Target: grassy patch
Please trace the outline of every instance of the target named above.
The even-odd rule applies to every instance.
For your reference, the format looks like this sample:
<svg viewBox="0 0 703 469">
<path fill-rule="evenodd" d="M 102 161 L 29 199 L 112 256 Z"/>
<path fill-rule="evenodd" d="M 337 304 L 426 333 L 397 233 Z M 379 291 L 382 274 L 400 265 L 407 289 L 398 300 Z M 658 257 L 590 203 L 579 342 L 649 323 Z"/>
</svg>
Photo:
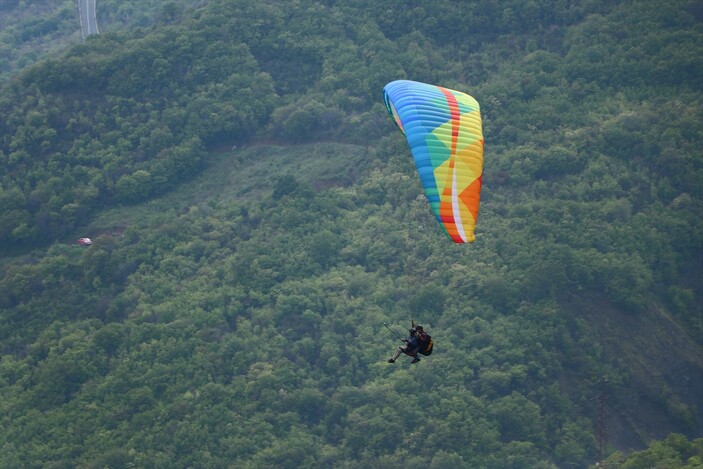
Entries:
<svg viewBox="0 0 703 469">
<path fill-rule="evenodd" d="M 110 208 L 100 213 L 88 228 L 87 232 L 106 232 L 134 224 L 145 225 L 157 224 L 166 217 L 188 210 L 192 206 L 203 204 L 215 204 L 226 200 L 239 201 L 261 198 L 271 193 L 277 177 L 292 175 L 300 182 L 309 185 L 318 191 L 331 187 L 351 185 L 367 166 L 369 158 L 366 147 L 336 143 L 317 143 L 306 145 L 289 146 L 255 145 L 230 152 L 211 154 L 208 158 L 208 166 L 198 176 L 165 195 L 140 204 Z"/>
</svg>

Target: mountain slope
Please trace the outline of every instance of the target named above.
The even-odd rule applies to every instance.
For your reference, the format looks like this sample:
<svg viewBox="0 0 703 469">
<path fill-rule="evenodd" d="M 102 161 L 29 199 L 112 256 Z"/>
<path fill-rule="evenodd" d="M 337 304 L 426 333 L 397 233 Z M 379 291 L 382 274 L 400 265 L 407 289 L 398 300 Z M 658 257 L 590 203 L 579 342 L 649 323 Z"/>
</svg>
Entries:
<svg viewBox="0 0 703 469">
<path fill-rule="evenodd" d="M 2 248 L 0 287 L 1 390 L 0 466 L 291 467 L 586 467 L 598 458 L 598 379 L 607 377 L 606 452 L 642 447 L 672 431 L 691 439 L 702 436 L 701 372 L 703 206 L 701 188 L 701 27 L 695 3 L 642 1 L 536 4 L 528 2 L 436 2 L 431 10 L 403 2 L 242 2 L 214 1 L 154 28 L 105 34 L 26 69 L 1 90 L 0 107 L 0 233 Z M 467 91 L 481 103 L 487 145 L 482 204 L 475 244 L 457 247 L 444 237 L 428 208 L 403 136 L 395 129 L 380 99 L 382 85 L 396 78 L 413 78 Z M 416 365 L 385 362 L 399 342 L 382 327 L 385 322 L 402 335 L 412 318 L 421 321 L 435 338 L 435 353 Z M 70 244 L 83 234 L 95 238 L 89 249 Z"/>
<path fill-rule="evenodd" d="M 685 431 L 695 435 L 702 434 L 700 410 L 700 397 L 703 392 L 703 348 L 693 340 L 665 309 L 655 304 L 635 316 L 598 298 L 578 299 L 567 308 L 584 319 L 599 341 L 601 358 L 604 364 L 603 373 L 611 383 L 606 389 L 607 399 L 607 426 L 611 444 L 619 448 L 636 448 L 644 441 L 663 438 L 670 433 Z"/>
</svg>

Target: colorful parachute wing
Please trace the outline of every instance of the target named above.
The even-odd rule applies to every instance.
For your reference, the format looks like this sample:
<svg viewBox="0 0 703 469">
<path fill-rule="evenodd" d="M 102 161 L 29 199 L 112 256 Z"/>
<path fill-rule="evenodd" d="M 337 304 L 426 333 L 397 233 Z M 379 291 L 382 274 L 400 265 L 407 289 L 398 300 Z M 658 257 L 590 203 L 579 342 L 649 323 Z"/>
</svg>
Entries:
<svg viewBox="0 0 703 469">
<path fill-rule="evenodd" d="M 424 189 L 434 214 L 448 237 L 457 243 L 474 242 L 474 234 L 479 208 L 480 193 L 482 184 L 483 151 L 484 143 L 479 104 L 474 98 L 464 93 L 429 84 L 405 80 L 396 80 L 384 86 L 384 100 L 389 113 L 407 139 Z"/>
</svg>

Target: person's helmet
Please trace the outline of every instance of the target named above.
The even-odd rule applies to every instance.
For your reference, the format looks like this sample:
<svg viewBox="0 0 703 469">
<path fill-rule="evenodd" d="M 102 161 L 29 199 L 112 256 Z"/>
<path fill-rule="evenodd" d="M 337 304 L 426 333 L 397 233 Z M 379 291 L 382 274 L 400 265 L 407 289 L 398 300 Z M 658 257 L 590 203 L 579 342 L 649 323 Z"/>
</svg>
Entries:
<svg viewBox="0 0 703 469">
<path fill-rule="evenodd" d="M 415 328 L 417 332 L 424 332 L 424 330 L 422 326 L 418 325 L 416 325 Z"/>
</svg>

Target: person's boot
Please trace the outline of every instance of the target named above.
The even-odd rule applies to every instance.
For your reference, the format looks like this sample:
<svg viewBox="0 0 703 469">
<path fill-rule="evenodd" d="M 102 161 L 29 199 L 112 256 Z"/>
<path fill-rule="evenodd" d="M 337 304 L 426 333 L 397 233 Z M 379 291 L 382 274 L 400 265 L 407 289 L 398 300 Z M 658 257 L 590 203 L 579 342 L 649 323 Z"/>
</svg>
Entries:
<svg viewBox="0 0 703 469">
<path fill-rule="evenodd" d="M 413 364 L 418 362 L 421 360 L 417 357 L 416 357 L 410 362 Z"/>
<path fill-rule="evenodd" d="M 388 363 L 393 363 L 396 361 L 392 358 L 390 358 L 389 360 L 388 358 Z"/>
</svg>

